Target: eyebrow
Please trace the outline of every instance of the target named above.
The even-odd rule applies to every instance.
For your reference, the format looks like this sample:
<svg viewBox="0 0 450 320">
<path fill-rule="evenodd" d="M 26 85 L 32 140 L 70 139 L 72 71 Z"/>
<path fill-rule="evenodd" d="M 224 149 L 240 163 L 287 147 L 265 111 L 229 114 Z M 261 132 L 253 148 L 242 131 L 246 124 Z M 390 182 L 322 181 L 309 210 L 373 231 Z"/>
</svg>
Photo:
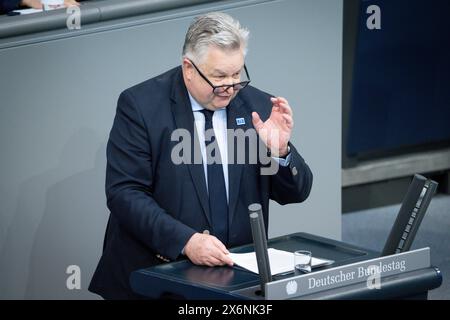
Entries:
<svg viewBox="0 0 450 320">
<path fill-rule="evenodd" d="M 228 73 L 221 71 L 223 70 L 215 69 L 212 72 L 212 74 L 217 74 L 226 76 L 227 74 Z M 244 67 L 244 65 L 237 71 L 232 73 L 234 74 L 238 73 L 242 71 Z"/>
</svg>

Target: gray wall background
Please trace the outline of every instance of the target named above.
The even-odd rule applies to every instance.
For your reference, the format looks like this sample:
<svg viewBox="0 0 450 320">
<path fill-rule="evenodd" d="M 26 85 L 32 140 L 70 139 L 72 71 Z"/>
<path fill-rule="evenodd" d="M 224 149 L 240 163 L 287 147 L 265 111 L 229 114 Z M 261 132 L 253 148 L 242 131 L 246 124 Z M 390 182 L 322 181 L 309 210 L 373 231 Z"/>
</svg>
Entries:
<svg viewBox="0 0 450 320">
<path fill-rule="evenodd" d="M 1 155 L 0 178 L 0 299 L 62 299 L 97 298 L 86 290 L 100 255 L 108 214 L 104 191 L 105 165 L 105 148 L 119 93 L 126 88 L 156 75 L 178 64 L 185 31 L 193 17 L 206 11 L 223 10 L 238 18 L 251 32 L 250 47 L 247 62 L 253 85 L 273 94 L 286 97 L 294 109 L 295 127 L 292 140 L 313 170 L 315 180 L 310 198 L 304 203 L 282 207 L 273 202 L 271 206 L 269 237 L 304 231 L 336 239 L 341 238 L 341 150 L 341 113 L 342 1 L 316 0 L 282 0 L 278 1 L 229 1 L 157 13 L 94 25 L 83 26 L 78 32 L 64 30 L 0 40 L 0 145 Z M 82 290 L 66 289 L 66 267 L 73 264 L 81 267 Z"/>
</svg>

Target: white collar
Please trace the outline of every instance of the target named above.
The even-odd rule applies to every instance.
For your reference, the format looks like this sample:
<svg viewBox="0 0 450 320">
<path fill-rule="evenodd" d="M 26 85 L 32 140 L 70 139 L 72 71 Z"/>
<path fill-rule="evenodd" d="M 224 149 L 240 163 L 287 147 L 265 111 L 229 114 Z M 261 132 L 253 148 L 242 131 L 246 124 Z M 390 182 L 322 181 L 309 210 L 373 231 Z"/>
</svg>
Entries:
<svg viewBox="0 0 450 320">
<path fill-rule="evenodd" d="M 198 103 L 188 91 L 189 98 L 191 103 L 192 110 L 193 112 L 197 111 L 201 111 L 201 110 L 205 109 L 203 106 Z M 226 107 L 223 108 L 215 110 L 216 111 L 226 111 Z"/>
</svg>

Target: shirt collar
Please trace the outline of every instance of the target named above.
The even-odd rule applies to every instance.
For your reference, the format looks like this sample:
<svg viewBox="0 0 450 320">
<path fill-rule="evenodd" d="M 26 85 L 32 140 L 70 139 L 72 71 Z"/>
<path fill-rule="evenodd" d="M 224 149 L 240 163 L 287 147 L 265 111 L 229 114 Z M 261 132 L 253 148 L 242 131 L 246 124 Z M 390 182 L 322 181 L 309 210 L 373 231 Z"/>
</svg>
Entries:
<svg viewBox="0 0 450 320">
<path fill-rule="evenodd" d="M 204 109 L 205 108 L 201 106 L 192 96 L 188 91 L 189 98 L 191 103 L 192 110 L 193 112 L 198 111 L 200 111 Z"/>
<path fill-rule="evenodd" d="M 201 111 L 201 110 L 205 109 L 203 106 L 198 103 L 192 95 L 188 92 L 189 97 L 191 104 L 192 110 L 193 112 L 197 111 Z M 226 107 L 222 108 L 215 111 L 226 111 Z"/>
</svg>

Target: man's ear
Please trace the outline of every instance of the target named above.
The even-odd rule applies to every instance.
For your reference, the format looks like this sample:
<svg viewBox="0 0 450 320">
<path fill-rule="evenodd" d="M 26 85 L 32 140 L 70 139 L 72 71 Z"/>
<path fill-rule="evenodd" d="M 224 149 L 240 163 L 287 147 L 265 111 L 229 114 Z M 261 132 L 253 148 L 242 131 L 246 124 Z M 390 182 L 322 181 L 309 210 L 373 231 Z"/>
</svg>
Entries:
<svg viewBox="0 0 450 320">
<path fill-rule="evenodd" d="M 193 69 L 194 69 L 192 65 L 188 60 L 189 59 L 183 58 L 182 63 L 183 72 L 185 76 L 186 79 L 190 81 L 192 79 L 193 75 Z"/>
</svg>

